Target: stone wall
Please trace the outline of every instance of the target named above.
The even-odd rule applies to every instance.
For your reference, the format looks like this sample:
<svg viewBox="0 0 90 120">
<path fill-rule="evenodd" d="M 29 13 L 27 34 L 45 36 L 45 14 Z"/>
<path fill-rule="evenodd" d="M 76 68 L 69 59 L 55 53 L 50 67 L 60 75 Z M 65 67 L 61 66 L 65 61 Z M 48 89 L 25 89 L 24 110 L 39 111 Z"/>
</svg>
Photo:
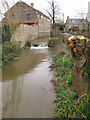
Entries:
<svg viewBox="0 0 90 120">
<path fill-rule="evenodd" d="M 50 19 L 47 18 L 43 16 L 40 16 L 39 22 L 38 25 L 39 32 L 39 36 L 50 36 Z"/>
<path fill-rule="evenodd" d="M 15 44 L 19 47 L 23 47 L 28 40 L 31 40 L 37 37 L 38 37 L 38 26 L 36 25 L 30 25 L 24 24 L 20 24 L 19 26 L 14 33 L 11 38 L 11 42 L 14 44 Z"/>
</svg>

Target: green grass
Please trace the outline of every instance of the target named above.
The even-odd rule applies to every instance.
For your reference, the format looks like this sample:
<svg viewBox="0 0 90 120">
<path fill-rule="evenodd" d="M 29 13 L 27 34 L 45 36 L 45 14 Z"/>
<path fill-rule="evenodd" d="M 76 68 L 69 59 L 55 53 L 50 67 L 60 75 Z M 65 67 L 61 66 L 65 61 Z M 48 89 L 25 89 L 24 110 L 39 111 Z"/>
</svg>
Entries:
<svg viewBox="0 0 90 120">
<path fill-rule="evenodd" d="M 57 118 L 61 120 L 66 119 L 87 119 L 85 118 L 89 119 L 88 114 L 88 105 L 89 97 L 86 93 L 81 99 L 79 98 L 78 98 L 76 93 L 73 88 L 72 83 L 71 73 L 72 67 L 71 69 L 72 56 L 68 55 L 65 54 L 65 53 L 62 53 L 58 54 L 53 58 L 52 69 L 55 69 L 56 73 L 56 77 L 57 79 L 56 84 L 57 82 L 55 89 L 57 94 L 56 99 L 56 106 L 54 110 L 55 119 L 56 118 Z M 84 72 L 84 68 L 83 66 L 83 70 Z"/>
<path fill-rule="evenodd" d="M 33 41 L 38 40 L 44 38 L 48 37 L 49 36 L 44 37 L 44 36 L 41 37 L 39 36 L 32 40 Z"/>
</svg>

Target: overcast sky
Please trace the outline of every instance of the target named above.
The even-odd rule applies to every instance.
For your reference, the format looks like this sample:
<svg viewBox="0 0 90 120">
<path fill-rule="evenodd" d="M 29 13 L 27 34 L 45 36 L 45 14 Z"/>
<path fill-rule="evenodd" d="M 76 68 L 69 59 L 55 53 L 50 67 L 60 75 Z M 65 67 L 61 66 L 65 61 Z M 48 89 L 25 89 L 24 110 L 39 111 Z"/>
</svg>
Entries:
<svg viewBox="0 0 90 120">
<path fill-rule="evenodd" d="M 79 11 L 83 10 L 86 14 L 88 11 L 88 3 L 90 0 L 55 0 L 59 5 L 60 6 L 62 11 L 64 14 L 64 21 L 65 21 L 67 16 L 70 16 L 70 18 L 74 18 L 77 17 L 77 16 L 75 11 Z M 28 4 L 31 5 L 29 4 L 34 3 L 34 8 L 35 8 L 41 11 L 46 14 L 45 10 L 49 8 L 48 0 L 21 0 Z M 20 0 L 7 0 L 9 4 L 10 7 L 15 4 L 15 3 L 19 1 Z M 0 9 L 2 9 L 2 6 L 1 1 L 2 1 L 4 0 L 0 0 Z"/>
</svg>

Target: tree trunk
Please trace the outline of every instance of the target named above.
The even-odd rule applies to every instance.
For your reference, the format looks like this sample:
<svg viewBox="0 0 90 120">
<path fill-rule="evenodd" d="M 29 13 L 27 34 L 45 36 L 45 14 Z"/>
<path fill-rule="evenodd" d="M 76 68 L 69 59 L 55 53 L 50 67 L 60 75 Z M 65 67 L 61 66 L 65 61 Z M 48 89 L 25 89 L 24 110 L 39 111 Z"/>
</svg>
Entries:
<svg viewBox="0 0 90 120">
<path fill-rule="evenodd" d="M 86 91 L 87 93 L 87 89 L 84 82 L 82 77 L 81 72 L 82 67 L 86 60 L 85 57 L 86 52 L 87 54 L 87 41 L 85 37 L 84 36 L 80 36 L 80 35 L 76 37 L 72 36 L 68 39 L 68 42 L 71 49 L 71 53 L 73 58 L 72 67 L 72 78 L 73 86 L 78 96 L 80 97 L 84 94 L 85 94 Z"/>
<path fill-rule="evenodd" d="M 72 64 L 72 76 L 73 86 L 76 92 L 79 97 L 86 93 L 87 91 L 87 89 L 84 82 L 83 83 L 83 79 L 81 73 L 81 61 L 75 58 L 74 57 Z"/>
</svg>

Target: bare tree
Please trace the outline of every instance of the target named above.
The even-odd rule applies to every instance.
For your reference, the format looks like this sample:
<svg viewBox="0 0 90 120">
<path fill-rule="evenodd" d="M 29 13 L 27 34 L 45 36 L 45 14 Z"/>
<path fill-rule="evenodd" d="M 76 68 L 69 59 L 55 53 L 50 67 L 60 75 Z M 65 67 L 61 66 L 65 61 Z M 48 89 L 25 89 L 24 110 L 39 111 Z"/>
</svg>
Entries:
<svg viewBox="0 0 90 120">
<path fill-rule="evenodd" d="M 87 13 L 85 11 L 81 10 L 80 11 L 76 11 L 77 16 L 81 19 L 85 19 L 87 15 Z"/>
<path fill-rule="evenodd" d="M 8 3 L 7 0 L 3 0 L 2 3 L 5 10 L 6 11 L 10 9 L 8 8 L 10 8 Z"/>
<path fill-rule="evenodd" d="M 90 24 L 86 18 L 87 18 L 87 12 L 83 11 L 83 10 L 78 10 L 74 12 L 76 13 L 76 16 L 81 19 L 81 21 L 83 25 L 83 29 L 85 27 L 85 30 L 88 31 L 88 36 L 90 36 Z M 85 22 L 85 19 L 86 19 L 86 22 Z M 87 24 L 86 26 L 85 24 Z M 87 22 L 87 23 L 86 23 Z"/>
<path fill-rule="evenodd" d="M 82 10 L 79 10 L 75 11 L 77 17 L 80 18 L 82 23 L 84 24 L 84 20 L 86 19 L 87 15 L 88 14 L 84 11 Z"/>
<path fill-rule="evenodd" d="M 54 0 L 50 0 L 52 1 L 48 1 L 50 9 L 48 10 L 46 10 L 46 11 L 52 20 L 54 25 L 55 22 L 55 19 L 58 17 L 56 16 L 60 14 L 60 9 L 61 11 L 59 4 Z"/>
<path fill-rule="evenodd" d="M 15 18 L 17 19 L 13 20 L 15 19 L 12 19 L 10 8 L 10 6 L 14 5 L 15 1 L 14 3 L 14 0 L 13 1 L 9 3 L 8 0 L 2 0 L 1 3 L 1 7 L 2 9 L 0 11 L 0 17 L 1 15 L 3 19 L 4 17 L 4 16 L 8 19 L 8 23 L 9 21 L 12 22 L 17 22 L 15 20 L 18 19 L 18 15 L 17 8 L 16 9 L 14 12 L 15 12 Z M 5 12 L 7 12 L 7 16 L 5 16 Z"/>
</svg>

